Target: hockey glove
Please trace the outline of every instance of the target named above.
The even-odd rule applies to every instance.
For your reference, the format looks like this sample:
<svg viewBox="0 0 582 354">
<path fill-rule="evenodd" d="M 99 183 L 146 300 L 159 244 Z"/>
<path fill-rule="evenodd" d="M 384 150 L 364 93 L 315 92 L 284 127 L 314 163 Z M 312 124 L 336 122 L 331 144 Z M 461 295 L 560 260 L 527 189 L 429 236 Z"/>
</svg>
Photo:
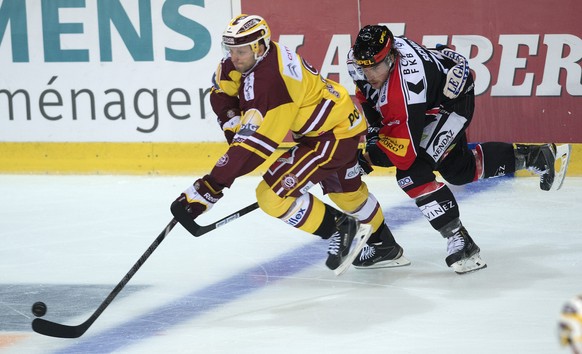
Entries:
<svg viewBox="0 0 582 354">
<path fill-rule="evenodd" d="M 366 150 L 371 146 L 376 144 L 379 138 L 379 135 L 380 127 L 372 126 L 368 126 L 366 138 Z"/>
<path fill-rule="evenodd" d="M 384 152 L 379 148 L 377 144 L 367 146 L 367 152 L 369 161 L 371 162 L 373 166 L 390 167 L 395 166 L 392 162 Z"/>
<path fill-rule="evenodd" d="M 445 46 L 437 46 L 437 48 L 442 54 L 444 56 L 454 61 L 456 65 L 448 70 L 445 85 L 443 89 L 443 94 L 450 99 L 454 99 L 460 95 L 470 74 L 470 71 L 468 63 L 465 57 Z"/>
<path fill-rule="evenodd" d="M 195 229 L 193 220 L 203 213 L 211 209 L 214 204 L 223 196 L 222 189 L 214 180 L 211 175 L 207 175 L 197 180 L 180 195 L 171 205 L 171 211 L 177 221 L 191 232 Z"/>
<path fill-rule="evenodd" d="M 240 111 L 236 111 L 231 109 L 226 112 L 226 116 L 222 118 L 217 118 L 218 122 L 222 129 L 224 133 L 226 139 L 229 145 L 231 144 L 233 139 L 236 134 L 240 129 L 240 122 L 241 120 Z"/>
<path fill-rule="evenodd" d="M 363 175 L 367 175 L 374 171 L 373 170 L 373 169 L 369 161 L 368 161 L 366 157 L 363 149 L 358 149 L 358 163 L 361 169 L 361 174 Z"/>
</svg>

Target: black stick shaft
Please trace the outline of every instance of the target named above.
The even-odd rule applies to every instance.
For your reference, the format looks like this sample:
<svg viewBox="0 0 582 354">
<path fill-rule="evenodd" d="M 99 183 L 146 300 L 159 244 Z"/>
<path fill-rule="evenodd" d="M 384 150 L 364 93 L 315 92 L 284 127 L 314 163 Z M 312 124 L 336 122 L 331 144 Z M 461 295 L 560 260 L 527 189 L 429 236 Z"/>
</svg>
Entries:
<svg viewBox="0 0 582 354">
<path fill-rule="evenodd" d="M 110 304 L 150 256 L 166 237 L 176 224 L 177 220 L 173 219 L 170 222 L 128 272 L 116 286 L 107 297 L 88 319 L 80 325 L 74 326 L 64 325 L 39 318 L 34 319 L 32 323 L 32 327 L 35 332 L 48 336 L 64 338 L 77 338 L 84 334 L 85 332 Z"/>
<path fill-rule="evenodd" d="M 231 222 L 256 209 L 259 208 L 258 203 L 256 202 L 249 205 L 211 224 L 207 225 L 200 225 L 193 221 L 195 228 L 193 235 L 197 237 L 209 232 L 219 227 Z"/>
<path fill-rule="evenodd" d="M 116 286 L 107 297 L 88 319 L 80 325 L 74 326 L 65 325 L 39 318 L 34 319 L 32 323 L 32 329 L 36 332 L 47 336 L 65 338 L 77 338 L 83 335 L 87 330 L 110 304 L 130 280 L 137 272 L 149 257 L 167 236 L 177 223 L 177 219 L 172 219 L 170 222 L 128 272 Z M 194 222 L 187 230 L 195 236 L 200 236 L 236 219 L 258 208 L 258 204 L 256 202 L 209 225 L 199 225 Z"/>
</svg>

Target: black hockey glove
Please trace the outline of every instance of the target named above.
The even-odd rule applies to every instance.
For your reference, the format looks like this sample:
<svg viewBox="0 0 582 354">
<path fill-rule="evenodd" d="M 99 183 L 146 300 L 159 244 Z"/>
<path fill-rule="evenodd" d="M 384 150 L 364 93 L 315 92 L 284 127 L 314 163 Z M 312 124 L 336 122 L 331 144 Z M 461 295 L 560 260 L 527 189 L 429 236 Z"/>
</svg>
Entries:
<svg viewBox="0 0 582 354">
<path fill-rule="evenodd" d="M 387 167 L 391 167 L 395 165 L 390 161 L 390 160 L 386 154 L 375 144 L 373 145 L 367 146 L 367 152 L 369 159 L 373 166 Z"/>
<path fill-rule="evenodd" d="M 371 165 L 368 161 L 365 156 L 364 150 L 359 148 L 358 153 L 358 162 L 361 169 L 361 174 L 363 175 L 367 175 L 374 171 Z"/>
</svg>

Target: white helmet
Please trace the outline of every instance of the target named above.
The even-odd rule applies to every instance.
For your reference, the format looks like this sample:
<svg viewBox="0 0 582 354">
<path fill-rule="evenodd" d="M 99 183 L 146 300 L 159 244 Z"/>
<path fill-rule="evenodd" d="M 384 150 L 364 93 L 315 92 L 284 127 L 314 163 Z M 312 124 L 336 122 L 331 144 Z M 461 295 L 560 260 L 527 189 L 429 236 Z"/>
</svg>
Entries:
<svg viewBox="0 0 582 354">
<path fill-rule="evenodd" d="M 558 331 L 560 342 L 562 346 L 570 346 L 574 354 L 582 354 L 582 295 L 578 295 L 565 303 L 561 311 Z"/>
<path fill-rule="evenodd" d="M 267 52 L 269 48 L 271 32 L 265 20 L 261 17 L 257 15 L 251 15 L 241 14 L 232 19 L 224 32 L 222 36 L 222 42 L 225 47 L 238 47 L 246 45 L 250 45 L 252 50 L 255 54 L 255 58 L 258 58 L 259 45 L 262 39 Z"/>
</svg>

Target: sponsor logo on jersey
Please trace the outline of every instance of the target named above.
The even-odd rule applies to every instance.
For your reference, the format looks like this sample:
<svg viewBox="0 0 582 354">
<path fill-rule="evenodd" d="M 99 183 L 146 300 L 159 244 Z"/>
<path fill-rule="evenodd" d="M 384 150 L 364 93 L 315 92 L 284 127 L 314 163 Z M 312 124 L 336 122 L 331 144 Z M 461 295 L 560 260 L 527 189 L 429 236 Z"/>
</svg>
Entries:
<svg viewBox="0 0 582 354">
<path fill-rule="evenodd" d="M 350 130 L 355 127 L 359 126 L 360 122 L 364 119 L 357 108 L 353 108 L 355 109 L 348 115 L 348 119 L 350 123 L 350 126 L 348 130 Z"/>
<path fill-rule="evenodd" d="M 415 49 L 419 55 L 423 57 L 424 60 L 429 62 L 432 61 L 430 56 L 429 55 L 426 51 L 426 49 L 418 45 L 417 43 L 410 41 L 411 42 L 406 42 L 408 43 Z"/>
<path fill-rule="evenodd" d="M 425 71 L 423 63 L 423 59 L 420 58 L 419 53 L 423 55 L 424 60 L 431 61 L 426 52 L 421 48 L 416 51 L 411 47 L 412 43 L 407 42 L 403 39 L 397 38 L 395 40 L 398 45 L 398 49 L 400 53 L 399 60 L 399 70 L 405 84 L 403 86 L 403 94 L 404 92 L 408 104 L 417 104 L 426 102 L 427 91 L 426 93 Z"/>
<path fill-rule="evenodd" d="M 305 194 L 308 190 L 314 186 L 314 183 L 310 181 L 305 185 L 305 186 L 300 189 L 300 192 L 303 194 Z"/>
<path fill-rule="evenodd" d="M 263 121 L 263 116 L 259 110 L 255 109 L 247 110 L 241 119 L 240 130 L 237 135 L 244 137 L 248 137 L 258 130 Z"/>
<path fill-rule="evenodd" d="M 285 222 L 289 224 L 294 226 L 299 224 L 305 216 L 307 209 L 307 208 L 303 207 L 305 208 L 301 208 L 298 210 L 291 216 L 285 219 Z"/>
<path fill-rule="evenodd" d="M 455 133 L 450 130 L 448 131 L 443 131 L 439 132 L 435 138 L 430 149 L 430 155 L 434 161 L 438 161 L 443 154 L 445 153 L 455 137 Z"/>
<path fill-rule="evenodd" d="M 400 188 L 404 189 L 404 188 L 413 184 L 413 181 L 411 177 L 409 176 L 407 176 L 403 178 L 398 180 L 397 182 Z"/>
<path fill-rule="evenodd" d="M 420 207 L 419 208 L 428 221 L 431 221 L 443 215 L 448 211 L 456 207 L 456 204 L 450 200 L 439 203 L 436 201 L 431 201 L 431 202 Z"/>
<path fill-rule="evenodd" d="M 447 117 L 445 122 L 440 129 L 436 130 L 436 123 L 438 126 L 438 120 L 443 119 L 443 116 L 437 116 L 437 122 L 432 122 L 423 130 L 427 133 L 431 132 L 430 142 L 426 144 L 426 140 L 421 142 L 421 146 L 426 145 L 426 152 L 436 163 L 443 156 L 451 145 L 455 138 L 462 130 L 467 119 L 453 112 Z"/>
<path fill-rule="evenodd" d="M 244 96 L 246 101 L 250 101 L 254 99 L 254 72 L 253 72 L 246 77 L 245 76 L 244 83 L 244 87 L 243 92 L 244 90 Z"/>
<path fill-rule="evenodd" d="M 361 173 L 362 170 L 359 164 L 357 162 L 356 165 L 346 170 L 345 180 L 346 179 L 352 179 L 358 177 Z"/>
<path fill-rule="evenodd" d="M 283 67 L 283 74 L 296 80 L 301 81 L 302 77 L 301 63 L 300 63 L 298 55 L 287 47 L 288 46 L 279 46 L 280 52 L 280 56 L 282 61 Z"/>
<path fill-rule="evenodd" d="M 379 143 L 383 148 L 388 150 L 398 156 L 403 157 L 406 155 L 410 141 L 409 139 L 396 138 L 387 136 L 380 134 L 379 137 Z"/>
<path fill-rule="evenodd" d="M 335 90 L 334 86 L 328 83 L 327 85 L 326 83 L 326 87 L 328 91 L 329 92 L 333 95 L 338 98 L 340 98 L 340 96 L 339 92 Z"/>
</svg>

